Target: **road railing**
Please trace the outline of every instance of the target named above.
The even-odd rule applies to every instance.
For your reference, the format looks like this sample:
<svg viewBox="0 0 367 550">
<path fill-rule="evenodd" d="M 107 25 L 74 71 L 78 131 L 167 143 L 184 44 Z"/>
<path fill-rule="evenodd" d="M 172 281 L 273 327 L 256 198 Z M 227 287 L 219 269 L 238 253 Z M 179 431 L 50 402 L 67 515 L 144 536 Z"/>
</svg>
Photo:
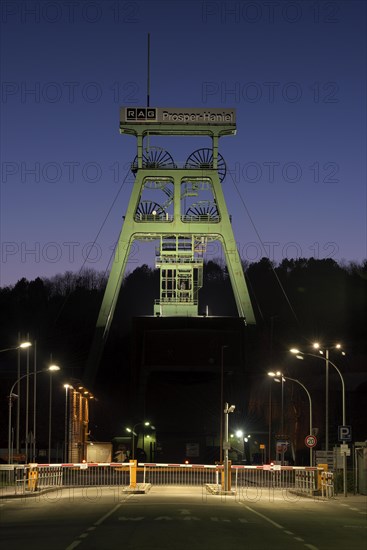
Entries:
<svg viewBox="0 0 367 550">
<path fill-rule="evenodd" d="M 139 463 L 138 467 L 138 471 L 143 472 L 143 483 L 148 483 L 154 486 L 166 486 L 170 485 L 183 486 L 201 486 L 207 484 L 215 484 L 219 483 L 219 472 L 224 469 L 222 466 L 212 465 L 186 464 L 162 463 Z"/>
<path fill-rule="evenodd" d="M 2 479 L 6 473 L 6 479 L 3 485 L 8 495 L 12 488 L 15 494 L 22 494 L 35 492 L 45 489 L 68 487 L 88 487 L 92 486 L 117 487 L 136 489 L 139 484 L 155 486 L 183 486 L 187 487 L 210 486 L 218 492 L 223 489 L 224 469 L 223 465 L 177 464 L 169 463 L 137 463 L 136 459 L 127 463 L 83 463 L 11 465 L 6 465 L 6 471 L 0 466 Z M 283 466 L 270 464 L 260 466 L 232 465 L 230 469 L 230 486 L 235 493 L 252 488 L 291 489 L 301 494 L 314 495 L 318 491 L 328 498 L 334 495 L 334 479 L 332 474 L 319 467 L 311 467 Z"/>
<path fill-rule="evenodd" d="M 275 465 L 264 465 L 260 466 L 232 466 L 232 478 L 235 471 L 235 478 L 232 482 L 232 486 L 237 490 L 245 488 L 247 489 L 252 488 L 292 489 L 299 493 L 313 495 L 317 489 L 317 476 L 318 468 L 309 467 L 285 466 Z"/>
<path fill-rule="evenodd" d="M 1 492 L 5 495 L 22 495 L 48 489 L 64 487 L 85 487 L 94 486 L 117 487 L 128 487 L 134 483 L 134 475 L 136 485 L 136 466 L 134 471 L 134 464 L 126 463 L 84 463 L 83 463 L 8 465 L 0 467 L 1 477 Z M 136 464 L 136 460 L 131 462 Z"/>
</svg>

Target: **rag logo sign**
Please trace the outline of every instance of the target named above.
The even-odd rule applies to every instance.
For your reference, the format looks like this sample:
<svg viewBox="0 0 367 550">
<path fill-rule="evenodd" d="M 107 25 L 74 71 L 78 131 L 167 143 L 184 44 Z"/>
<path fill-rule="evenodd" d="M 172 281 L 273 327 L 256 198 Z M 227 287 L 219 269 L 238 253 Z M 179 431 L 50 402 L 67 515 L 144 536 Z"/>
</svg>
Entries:
<svg viewBox="0 0 367 550">
<path fill-rule="evenodd" d="M 156 121 L 157 113 L 155 108 L 126 108 L 126 121 Z"/>
</svg>

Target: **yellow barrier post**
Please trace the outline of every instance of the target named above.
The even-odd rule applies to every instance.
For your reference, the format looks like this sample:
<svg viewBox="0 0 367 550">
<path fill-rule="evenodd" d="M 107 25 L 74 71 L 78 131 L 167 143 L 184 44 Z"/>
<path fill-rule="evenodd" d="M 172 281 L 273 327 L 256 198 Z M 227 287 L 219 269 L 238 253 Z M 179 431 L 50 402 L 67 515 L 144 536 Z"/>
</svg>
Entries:
<svg viewBox="0 0 367 550">
<path fill-rule="evenodd" d="M 29 466 L 28 479 L 28 490 L 31 491 L 36 491 L 37 487 L 38 477 L 38 465 L 36 464 L 30 464 Z"/>
<path fill-rule="evenodd" d="M 322 490 L 322 473 L 328 471 L 328 464 L 318 464 L 318 476 L 317 491 Z M 321 467 L 322 469 L 322 470 L 320 469 Z"/>
<path fill-rule="evenodd" d="M 136 488 L 137 470 L 137 460 L 133 459 L 135 460 L 129 460 L 130 466 L 130 487 L 132 488 Z"/>
</svg>

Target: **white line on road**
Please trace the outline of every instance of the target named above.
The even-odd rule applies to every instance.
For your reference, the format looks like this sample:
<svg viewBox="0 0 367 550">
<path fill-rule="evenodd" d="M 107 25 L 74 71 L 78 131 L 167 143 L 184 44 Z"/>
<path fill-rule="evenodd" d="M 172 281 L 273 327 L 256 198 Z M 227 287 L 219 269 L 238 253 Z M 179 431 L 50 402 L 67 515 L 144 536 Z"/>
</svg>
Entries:
<svg viewBox="0 0 367 550">
<path fill-rule="evenodd" d="M 248 506 L 245 506 L 245 508 L 257 515 L 261 517 L 276 527 L 281 529 L 285 529 L 283 526 L 277 523 L 261 513 L 253 509 Z"/>
<path fill-rule="evenodd" d="M 248 506 L 245 506 L 245 508 L 267 521 L 276 527 L 282 530 L 285 534 L 289 534 L 293 535 L 293 533 L 289 531 L 286 530 L 283 526 L 261 513 L 255 510 Z M 318 548 L 312 545 L 308 544 L 305 543 L 305 546 L 311 550 L 318 550 Z M 301 542 L 304 542 L 304 539 L 294 536 L 294 539 Z"/>
<path fill-rule="evenodd" d="M 109 517 L 121 506 L 121 503 L 119 503 L 111 510 L 94 523 L 94 526 L 98 526 Z"/>
<path fill-rule="evenodd" d="M 100 525 L 120 507 L 122 503 L 119 503 L 112 509 L 107 513 L 96 521 L 93 526 L 90 527 L 86 530 L 89 531 L 94 530 L 96 527 Z M 74 550 L 82 541 L 83 540 L 75 540 L 64 550 Z M 79 539 L 83 539 L 87 537 L 89 533 L 84 533 L 80 535 L 79 534 Z"/>
</svg>

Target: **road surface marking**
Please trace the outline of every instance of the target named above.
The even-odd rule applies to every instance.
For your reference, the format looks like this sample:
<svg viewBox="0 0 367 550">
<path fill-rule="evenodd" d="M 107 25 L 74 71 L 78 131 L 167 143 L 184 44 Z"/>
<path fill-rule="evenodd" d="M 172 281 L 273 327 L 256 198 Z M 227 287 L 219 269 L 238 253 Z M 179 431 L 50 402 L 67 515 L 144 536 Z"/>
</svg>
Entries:
<svg viewBox="0 0 367 550">
<path fill-rule="evenodd" d="M 276 527 L 282 530 L 286 534 L 291 534 L 293 537 L 293 533 L 292 533 L 288 531 L 281 525 L 271 519 L 263 514 L 255 510 L 248 506 L 245 506 L 245 508 L 267 521 Z M 308 544 L 305 543 L 305 546 L 311 550 L 318 550 L 318 548 L 312 545 Z M 303 542 L 304 542 L 304 539 L 294 536 L 293 538 L 298 541 Z"/>
<path fill-rule="evenodd" d="M 93 526 L 89 527 L 86 531 L 91 531 L 96 529 L 97 528 L 95 527 L 100 525 L 121 506 L 122 503 L 119 503 L 113 508 L 103 516 L 96 521 Z M 73 550 L 83 541 L 81 540 L 76 540 L 70 544 L 66 549 L 67 550 Z M 87 538 L 88 534 L 89 533 L 83 533 L 77 538 L 82 539 Z"/>
<path fill-rule="evenodd" d="M 276 527 L 284 530 L 285 528 L 281 525 L 277 523 L 261 513 L 255 510 L 248 506 L 245 506 L 245 508 L 257 515 L 261 517 Z"/>
<path fill-rule="evenodd" d="M 168 521 L 172 521 L 170 520 L 174 519 L 168 516 L 159 516 L 161 517 L 156 517 L 155 520 L 156 521 L 164 520 Z"/>
<path fill-rule="evenodd" d="M 95 523 L 94 521 L 94 526 L 98 526 L 106 519 L 114 513 L 121 505 L 121 503 L 119 503 L 112 509 L 98 520 Z"/>
</svg>

